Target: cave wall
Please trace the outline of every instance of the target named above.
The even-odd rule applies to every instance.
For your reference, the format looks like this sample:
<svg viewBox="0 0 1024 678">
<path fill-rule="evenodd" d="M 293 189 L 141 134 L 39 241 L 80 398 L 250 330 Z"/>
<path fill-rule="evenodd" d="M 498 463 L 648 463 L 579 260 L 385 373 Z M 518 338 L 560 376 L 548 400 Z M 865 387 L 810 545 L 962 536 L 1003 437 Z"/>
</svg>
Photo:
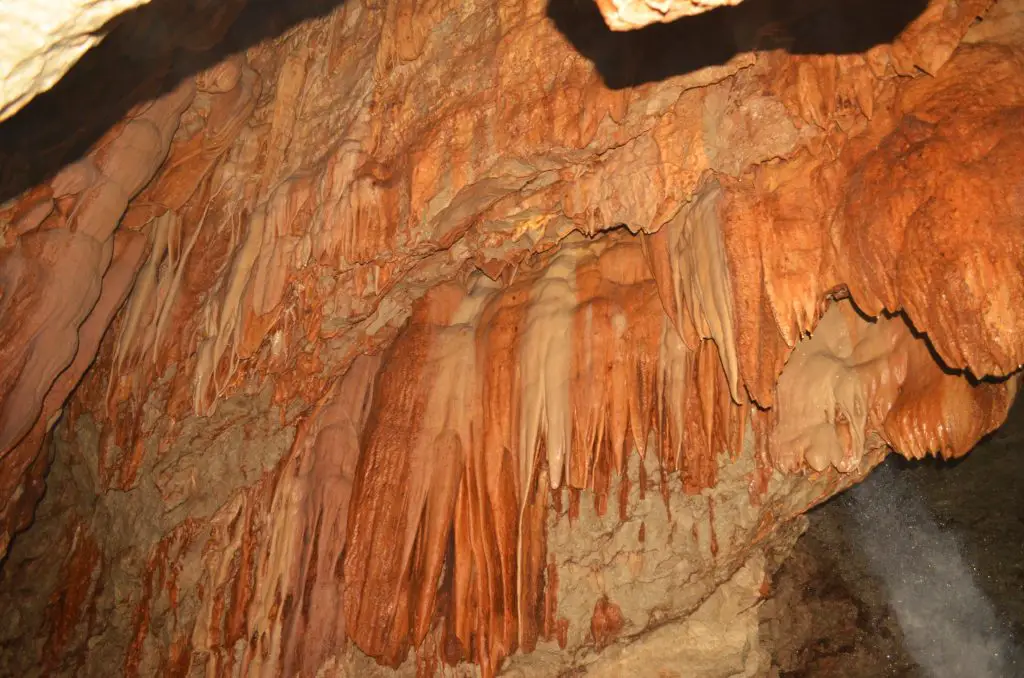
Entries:
<svg viewBox="0 0 1024 678">
<path fill-rule="evenodd" d="M 891 448 L 908 456 L 962 454 L 1005 417 L 1024 358 L 1022 184 L 1024 65 L 1019 1 L 930 2 L 912 17 L 859 16 L 876 27 L 874 45 L 835 21 L 852 13 L 843 3 L 744 3 L 631 33 L 611 33 L 595 4 L 567 2 L 351 2 L 291 11 L 236 3 L 186 12 L 157 2 L 143 23 L 119 26 L 59 84 L 1 127 L 5 169 L 0 187 L 0 523 L 4 534 L 2 666 L 20 675 L 120 670 L 129 675 L 370 673 L 371 656 L 408 673 L 466 661 L 461 670 L 553 675 L 568 669 L 622 671 L 644 642 L 648 659 L 666 627 L 696 641 L 667 648 L 666 665 L 703 654 L 755 676 L 760 666 L 748 632 L 701 650 L 702 623 L 744 629 L 726 591 L 756 602 L 764 576 L 799 530 L 798 514 L 860 479 Z M 89 84 L 142 45 L 153 47 L 145 61 L 119 72 L 104 101 Z M 68 136 L 69 104 L 92 96 L 94 113 Z M 184 30 L 158 30 L 164 12 Z"/>
</svg>

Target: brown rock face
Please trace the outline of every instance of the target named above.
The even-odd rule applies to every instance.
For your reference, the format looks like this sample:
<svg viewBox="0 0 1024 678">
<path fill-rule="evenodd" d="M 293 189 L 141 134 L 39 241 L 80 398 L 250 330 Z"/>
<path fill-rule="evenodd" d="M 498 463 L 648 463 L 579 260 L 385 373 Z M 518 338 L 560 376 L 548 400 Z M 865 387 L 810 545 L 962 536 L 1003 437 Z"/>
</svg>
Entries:
<svg viewBox="0 0 1024 678">
<path fill-rule="evenodd" d="M 661 675 L 761 675 L 755 611 L 765 579 L 801 531 L 800 513 L 862 479 L 891 449 L 910 457 L 962 455 L 1006 417 L 1024 359 L 1024 140 L 1024 5 L 1019 0 L 899 3 L 752 0 L 626 34 L 609 31 L 731 3 L 514 0 L 483 2 L 153 2 L 124 21 L 60 83 L 0 126 L 0 531 L 1 674 L 8 675 L 432 675 L 448 664 L 455 675 L 623 675 L 652 668 Z"/>
</svg>

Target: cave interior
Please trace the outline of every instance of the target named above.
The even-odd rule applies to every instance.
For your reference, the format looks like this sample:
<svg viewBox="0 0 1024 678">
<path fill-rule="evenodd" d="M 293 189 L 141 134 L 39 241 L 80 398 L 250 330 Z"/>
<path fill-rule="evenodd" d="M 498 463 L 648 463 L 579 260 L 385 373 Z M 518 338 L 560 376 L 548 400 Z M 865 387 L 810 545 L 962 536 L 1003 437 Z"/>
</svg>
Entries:
<svg viewBox="0 0 1024 678">
<path fill-rule="evenodd" d="M 13 0 L 0 13 L 0 322 L 0 676 L 545 676 L 998 678 L 1024 675 L 1024 400 L 1016 403 L 1024 344 L 1024 0 Z"/>
</svg>

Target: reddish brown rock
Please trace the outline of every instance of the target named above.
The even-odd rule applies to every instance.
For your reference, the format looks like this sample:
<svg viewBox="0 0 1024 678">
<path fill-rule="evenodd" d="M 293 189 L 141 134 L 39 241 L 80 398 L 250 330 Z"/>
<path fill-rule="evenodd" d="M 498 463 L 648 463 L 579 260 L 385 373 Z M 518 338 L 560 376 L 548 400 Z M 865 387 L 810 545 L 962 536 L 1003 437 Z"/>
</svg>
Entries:
<svg viewBox="0 0 1024 678">
<path fill-rule="evenodd" d="M 593 637 L 596 649 L 600 651 L 617 639 L 624 625 L 620 608 L 605 597 L 595 604 L 594 611 L 591 621 L 591 633 Z"/>
<path fill-rule="evenodd" d="M 29 158 L 26 115 L 40 115 L 39 129 L 62 129 L 68 104 L 98 96 L 82 83 L 59 87 L 0 127 L 10 161 L 0 184 L 0 336 L 0 602 L 11 614 L 0 630 L 0 673 L 168 675 L 372 675 L 453 672 L 540 676 L 578 669 L 611 676 L 656 655 L 665 672 L 680 664 L 756 676 L 759 658 L 753 612 L 764 577 L 799 533 L 798 514 L 859 480 L 892 449 L 910 457 L 962 455 L 1006 415 L 1024 358 L 1021 177 L 1024 65 L 1019 2 L 931 2 L 866 44 L 860 32 L 893 19 L 867 9 L 843 32 L 827 28 L 849 14 L 814 2 L 718 11 L 646 32 L 611 38 L 591 5 L 512 0 L 486 4 L 352 1 L 313 17 L 238 3 L 184 15 L 158 6 L 179 27 L 152 57 L 152 72 L 118 71 L 116 107 L 85 109 L 81 131 Z M 99 78 L 154 28 L 128 23 L 68 77 Z"/>
<path fill-rule="evenodd" d="M 717 8 L 740 4 L 741 0 L 595 0 L 608 26 L 613 30 L 633 30 L 657 22 L 670 22 L 684 17 L 702 13 Z"/>
</svg>

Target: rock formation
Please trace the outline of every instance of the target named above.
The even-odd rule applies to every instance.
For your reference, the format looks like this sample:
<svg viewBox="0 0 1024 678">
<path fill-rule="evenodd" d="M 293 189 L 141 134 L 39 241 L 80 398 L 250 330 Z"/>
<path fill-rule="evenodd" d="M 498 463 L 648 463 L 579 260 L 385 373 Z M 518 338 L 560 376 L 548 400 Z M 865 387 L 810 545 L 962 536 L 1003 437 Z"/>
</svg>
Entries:
<svg viewBox="0 0 1024 678">
<path fill-rule="evenodd" d="M 38 675 L 432 675 L 446 665 L 458 675 L 619 675 L 641 666 L 686 675 L 762 675 L 755 611 L 771 573 L 801 530 L 800 513 L 861 479 L 891 450 L 912 457 L 962 455 L 1006 417 L 1024 358 L 1024 139 L 1024 2 L 1014 0 L 746 2 L 626 33 L 654 20 L 637 7 L 671 18 L 731 2 L 622 3 L 586 0 L 222 2 L 151 2 L 121 22 L 58 83 L 0 126 L 0 526 L 1 674 Z"/>
</svg>

